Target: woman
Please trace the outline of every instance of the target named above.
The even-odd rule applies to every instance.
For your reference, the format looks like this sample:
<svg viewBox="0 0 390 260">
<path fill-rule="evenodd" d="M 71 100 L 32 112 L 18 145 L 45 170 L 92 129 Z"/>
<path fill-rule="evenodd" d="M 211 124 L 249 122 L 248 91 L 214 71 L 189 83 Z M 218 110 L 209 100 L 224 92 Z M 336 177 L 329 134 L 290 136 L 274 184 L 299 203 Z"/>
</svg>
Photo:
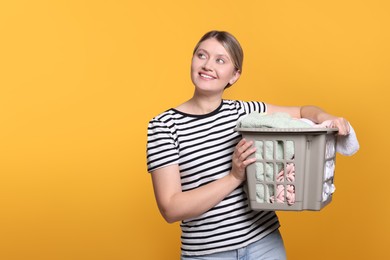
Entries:
<svg viewBox="0 0 390 260">
<path fill-rule="evenodd" d="M 271 113 L 285 112 L 296 118 L 307 118 L 317 123 L 327 120 L 333 120 L 333 126 L 339 128 L 339 134 L 349 134 L 349 125 L 345 119 L 333 116 L 314 106 L 292 107 L 277 106 L 260 102 L 248 102 L 222 99 L 224 90 L 234 84 L 240 77 L 242 70 L 243 53 L 240 44 L 231 34 L 221 31 L 211 31 L 204 35 L 194 49 L 191 67 L 191 78 L 195 87 L 193 97 L 189 100 L 175 108 L 170 109 L 158 115 L 149 122 L 148 133 L 148 170 L 151 174 L 156 200 L 161 213 L 167 222 L 181 221 L 182 236 L 181 259 L 237 259 L 238 256 L 247 255 L 248 259 L 261 259 L 269 257 L 273 259 L 285 259 L 285 249 L 278 229 L 280 225 L 274 212 L 256 212 L 249 209 L 246 195 L 243 189 L 243 182 L 245 178 L 245 168 L 256 160 L 248 157 L 255 152 L 251 142 L 242 139 L 234 129 L 238 120 L 243 116 L 254 111 Z"/>
</svg>

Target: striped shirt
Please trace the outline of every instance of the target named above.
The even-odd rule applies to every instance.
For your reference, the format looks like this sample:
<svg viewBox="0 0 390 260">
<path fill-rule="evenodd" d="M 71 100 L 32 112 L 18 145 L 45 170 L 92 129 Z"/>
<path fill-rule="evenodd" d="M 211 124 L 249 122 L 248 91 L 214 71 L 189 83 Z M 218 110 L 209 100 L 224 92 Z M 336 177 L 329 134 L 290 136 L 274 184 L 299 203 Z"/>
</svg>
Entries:
<svg viewBox="0 0 390 260">
<path fill-rule="evenodd" d="M 222 100 L 221 105 L 214 111 L 205 115 L 190 115 L 171 108 L 150 120 L 148 128 L 147 159 L 149 172 L 173 164 L 178 164 L 181 176 L 182 191 L 187 191 L 209 183 L 230 173 L 232 155 L 235 147 L 241 137 L 234 129 L 238 120 L 242 117 L 254 111 L 266 112 L 266 103 L 258 102 L 250 102 L 230 100 Z M 279 227 L 279 221 L 274 211 L 253 211 L 249 208 L 246 195 L 242 184 L 217 205 L 200 216 L 181 221 L 182 234 L 181 239 L 182 244 L 181 249 L 183 255 L 204 255 L 241 248 L 266 236 Z"/>
</svg>

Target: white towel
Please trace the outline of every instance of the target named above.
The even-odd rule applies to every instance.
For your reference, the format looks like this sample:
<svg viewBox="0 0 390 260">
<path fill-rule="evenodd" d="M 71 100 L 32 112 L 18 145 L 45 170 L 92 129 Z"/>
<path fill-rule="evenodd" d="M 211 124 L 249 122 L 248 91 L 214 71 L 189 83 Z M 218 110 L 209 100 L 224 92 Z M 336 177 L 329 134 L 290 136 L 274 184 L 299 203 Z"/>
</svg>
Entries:
<svg viewBox="0 0 390 260">
<path fill-rule="evenodd" d="M 350 133 L 349 134 L 344 136 L 340 135 L 337 136 L 337 139 L 336 152 L 346 156 L 351 156 L 357 152 L 359 150 L 360 146 L 355 132 L 350 123 L 349 125 L 350 129 Z M 331 120 L 324 121 L 324 122 L 320 124 L 316 124 L 310 120 L 308 119 L 303 118 L 299 120 L 301 120 L 310 124 L 314 127 L 317 128 L 329 128 L 331 123 Z"/>
</svg>

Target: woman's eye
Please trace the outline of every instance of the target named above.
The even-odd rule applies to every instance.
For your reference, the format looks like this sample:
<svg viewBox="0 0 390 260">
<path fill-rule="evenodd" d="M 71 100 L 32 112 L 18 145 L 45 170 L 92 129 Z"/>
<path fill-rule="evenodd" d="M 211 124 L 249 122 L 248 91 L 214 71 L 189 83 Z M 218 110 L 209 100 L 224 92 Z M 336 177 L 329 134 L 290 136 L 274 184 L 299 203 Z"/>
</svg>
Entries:
<svg viewBox="0 0 390 260">
<path fill-rule="evenodd" d="M 224 64 L 226 62 L 224 60 L 219 58 L 219 59 L 216 60 L 216 62 L 220 64 Z"/>
<path fill-rule="evenodd" d="M 206 58 L 206 55 L 202 53 L 198 53 L 198 58 L 202 59 Z"/>
</svg>

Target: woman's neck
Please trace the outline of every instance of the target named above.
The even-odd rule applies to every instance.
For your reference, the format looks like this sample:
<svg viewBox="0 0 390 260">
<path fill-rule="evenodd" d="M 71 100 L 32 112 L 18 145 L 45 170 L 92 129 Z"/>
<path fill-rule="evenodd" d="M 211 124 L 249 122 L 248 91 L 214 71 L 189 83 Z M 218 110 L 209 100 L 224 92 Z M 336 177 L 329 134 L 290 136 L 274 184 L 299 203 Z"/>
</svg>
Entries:
<svg viewBox="0 0 390 260">
<path fill-rule="evenodd" d="M 212 96 L 214 97 L 206 96 L 200 96 L 195 94 L 192 98 L 175 108 L 178 110 L 185 113 L 197 115 L 202 115 L 210 113 L 216 110 L 220 105 L 222 100 L 222 96 Z"/>
</svg>

